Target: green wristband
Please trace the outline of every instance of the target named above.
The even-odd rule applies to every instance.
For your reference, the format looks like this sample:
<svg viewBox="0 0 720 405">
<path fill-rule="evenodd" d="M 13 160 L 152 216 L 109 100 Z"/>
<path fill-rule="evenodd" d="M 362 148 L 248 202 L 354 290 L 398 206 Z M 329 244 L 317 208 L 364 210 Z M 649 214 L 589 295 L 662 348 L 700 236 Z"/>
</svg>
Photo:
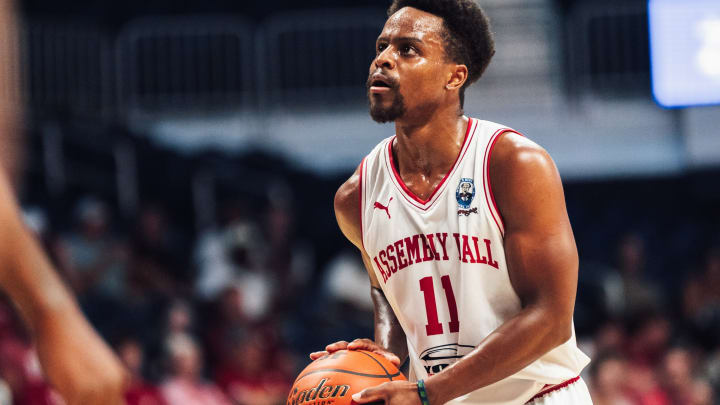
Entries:
<svg viewBox="0 0 720 405">
<path fill-rule="evenodd" d="M 417 381 L 417 388 L 419 397 L 422 405 L 430 405 L 424 381 L 421 379 Z"/>
</svg>

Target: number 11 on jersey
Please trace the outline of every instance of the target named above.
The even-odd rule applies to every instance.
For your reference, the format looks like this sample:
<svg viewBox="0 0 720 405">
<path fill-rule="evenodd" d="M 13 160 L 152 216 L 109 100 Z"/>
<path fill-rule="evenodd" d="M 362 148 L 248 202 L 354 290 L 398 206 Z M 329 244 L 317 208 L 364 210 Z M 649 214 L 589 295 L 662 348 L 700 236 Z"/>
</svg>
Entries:
<svg viewBox="0 0 720 405">
<path fill-rule="evenodd" d="M 439 323 L 438 314 L 434 290 L 434 282 L 432 277 L 428 276 L 420 279 L 420 289 L 424 295 L 428 323 L 425 328 L 428 336 L 443 334 L 443 325 Z M 448 306 L 450 318 L 449 327 L 450 333 L 455 333 L 459 331 L 459 322 L 456 302 L 449 275 L 441 276 L 441 283 L 444 290 Z"/>
</svg>

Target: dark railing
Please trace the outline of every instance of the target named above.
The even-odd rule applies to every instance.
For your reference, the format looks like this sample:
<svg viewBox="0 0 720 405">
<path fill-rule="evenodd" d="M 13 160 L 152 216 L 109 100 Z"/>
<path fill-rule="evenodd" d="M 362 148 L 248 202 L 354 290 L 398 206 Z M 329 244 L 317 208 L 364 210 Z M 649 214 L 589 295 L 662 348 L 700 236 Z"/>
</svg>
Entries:
<svg viewBox="0 0 720 405">
<path fill-rule="evenodd" d="M 120 105 L 132 108 L 193 108 L 201 106 L 248 105 L 255 93 L 253 68 L 255 64 L 253 53 L 254 33 L 249 24 L 239 19 L 223 17 L 203 17 L 199 18 L 155 18 L 138 20 L 128 25 L 120 35 L 116 43 L 117 65 L 119 69 L 117 81 Z"/>
<path fill-rule="evenodd" d="M 116 85 L 112 74 L 111 51 L 112 47 L 106 36 L 98 29 L 89 28 L 87 24 L 81 24 L 49 22 L 33 22 L 26 25 L 24 45 L 21 49 L 24 57 L 24 77 L 26 98 L 34 111 L 42 113 L 61 114 L 79 110 L 95 114 L 102 113 L 109 110 Z"/>
<path fill-rule="evenodd" d="M 171 18 L 154 17 L 132 21 L 114 38 L 84 24 L 31 21 L 27 24 L 25 54 L 25 88 L 32 109 L 40 111 L 102 113 L 110 111 L 123 112 L 129 109 L 156 110 L 220 108 L 252 108 L 291 104 L 311 105 L 320 102 L 362 101 L 367 70 L 374 53 L 374 42 L 385 19 L 381 9 L 339 10 L 319 10 L 278 15 L 257 26 L 238 18 L 219 16 Z M 646 10 L 643 4 L 608 8 L 580 3 L 567 17 L 567 80 L 573 89 L 634 89 L 647 87 L 649 67 Z M 544 2 L 499 2 L 488 6 L 497 35 L 498 51 L 490 72 L 498 82 L 537 82 L 557 77 L 562 70 L 558 50 L 560 20 Z"/>
<path fill-rule="evenodd" d="M 649 36 L 646 4 L 634 2 L 635 3 L 618 5 L 610 8 L 597 5 L 579 5 L 571 12 L 568 22 L 568 66 L 573 89 L 580 91 L 623 93 L 635 94 L 639 91 L 649 90 L 650 79 Z"/>
</svg>

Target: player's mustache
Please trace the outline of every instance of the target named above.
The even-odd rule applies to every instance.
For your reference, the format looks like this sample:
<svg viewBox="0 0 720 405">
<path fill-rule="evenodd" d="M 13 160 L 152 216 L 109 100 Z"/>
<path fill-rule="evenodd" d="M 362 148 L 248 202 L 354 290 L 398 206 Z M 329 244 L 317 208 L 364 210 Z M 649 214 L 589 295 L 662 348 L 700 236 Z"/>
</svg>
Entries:
<svg viewBox="0 0 720 405">
<path fill-rule="evenodd" d="M 388 76 L 383 75 L 382 81 L 386 83 L 389 87 L 394 89 L 398 87 L 398 85 L 397 80 Z M 372 88 L 372 83 L 374 79 L 373 76 L 378 72 L 374 72 L 369 75 L 369 76 L 366 83 L 366 89 L 369 90 L 371 86 Z"/>
</svg>

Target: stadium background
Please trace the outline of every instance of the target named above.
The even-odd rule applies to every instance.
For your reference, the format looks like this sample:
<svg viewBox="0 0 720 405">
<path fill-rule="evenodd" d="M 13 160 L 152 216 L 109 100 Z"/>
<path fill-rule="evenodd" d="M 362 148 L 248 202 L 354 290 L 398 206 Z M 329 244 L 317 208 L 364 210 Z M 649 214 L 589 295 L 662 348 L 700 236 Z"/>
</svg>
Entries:
<svg viewBox="0 0 720 405">
<path fill-rule="evenodd" d="M 283 403 L 292 378 L 308 362 L 306 354 L 336 340 L 372 336 L 372 312 L 366 277 L 358 257 L 336 228 L 332 205 L 334 192 L 376 142 L 392 133 L 392 127 L 374 124 L 367 115 L 364 84 L 376 37 L 384 20 L 385 0 L 273 2 L 134 0 L 123 2 L 30 0 L 22 2 L 22 80 L 26 109 L 19 193 L 29 226 L 38 234 L 64 278 L 77 294 L 87 316 L 132 369 L 136 378 L 128 403 L 202 404 L 270 405 Z M 485 77 L 467 93 L 466 114 L 511 125 L 548 149 L 560 168 L 581 260 L 575 323 L 582 348 L 595 359 L 586 376 L 597 404 L 719 404 L 712 390 L 720 387 L 720 113 L 716 106 L 668 110 L 655 105 L 651 92 L 647 5 L 645 1 L 483 0 L 496 32 L 497 54 Z M 58 400 L 41 378 L 29 339 L 6 302 L 0 312 L 0 404 L 57 404 Z"/>
</svg>

